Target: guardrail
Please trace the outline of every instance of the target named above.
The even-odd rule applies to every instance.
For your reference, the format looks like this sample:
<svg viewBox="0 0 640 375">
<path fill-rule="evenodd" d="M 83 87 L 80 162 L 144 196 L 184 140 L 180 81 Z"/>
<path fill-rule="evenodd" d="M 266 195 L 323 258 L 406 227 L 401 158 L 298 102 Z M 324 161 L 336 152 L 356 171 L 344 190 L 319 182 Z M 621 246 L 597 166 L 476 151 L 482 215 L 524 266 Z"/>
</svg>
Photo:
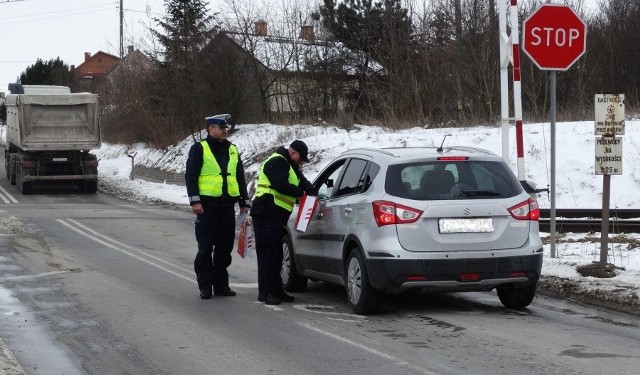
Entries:
<svg viewBox="0 0 640 375">
<path fill-rule="evenodd" d="M 564 233 L 569 232 L 588 232 L 586 233 L 600 232 L 602 223 L 602 209 L 556 209 L 556 231 Z M 640 210 L 634 209 L 611 209 L 609 213 L 609 233 L 640 233 Z M 541 217 L 539 223 L 541 232 L 550 232 L 550 209 L 541 209 Z"/>
</svg>

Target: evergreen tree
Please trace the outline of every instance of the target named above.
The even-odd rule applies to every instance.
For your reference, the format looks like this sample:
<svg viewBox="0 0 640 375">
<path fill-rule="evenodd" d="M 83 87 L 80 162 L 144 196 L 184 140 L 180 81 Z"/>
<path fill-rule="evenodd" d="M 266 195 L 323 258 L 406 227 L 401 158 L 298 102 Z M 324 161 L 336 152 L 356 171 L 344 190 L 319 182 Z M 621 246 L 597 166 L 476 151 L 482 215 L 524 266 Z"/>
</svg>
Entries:
<svg viewBox="0 0 640 375">
<path fill-rule="evenodd" d="M 379 62 L 383 63 L 404 57 L 397 55 L 399 46 L 406 50 L 410 50 L 412 28 L 407 9 L 401 7 L 401 0 L 383 0 L 375 3 L 371 0 L 324 0 L 324 5 L 320 10 L 324 27 L 339 41 L 351 50 L 364 52 Z"/>
<path fill-rule="evenodd" d="M 412 39 L 412 29 L 411 20 L 406 9 L 401 7 L 401 0 L 383 0 L 376 2 L 372 0 L 324 0 L 324 5 L 319 9 L 324 27 L 339 41 L 352 51 L 359 52 L 353 66 L 358 73 L 359 87 L 351 96 L 355 101 L 355 107 L 362 115 L 377 117 L 397 117 L 406 105 L 403 98 L 407 96 L 405 83 L 412 81 L 411 73 L 414 69 L 415 54 L 418 49 Z M 377 64 L 383 65 L 385 71 L 383 77 L 375 73 Z"/>
<path fill-rule="evenodd" d="M 187 67 L 189 62 L 211 38 L 210 27 L 214 19 L 214 17 L 207 14 L 207 10 L 204 1 L 200 0 L 166 0 L 165 3 L 167 14 L 163 19 L 156 18 L 155 20 L 164 32 L 153 30 L 151 31 L 165 50 L 160 52 L 163 56 L 161 63 L 175 67 L 183 68 Z"/>
<path fill-rule="evenodd" d="M 202 49 L 211 38 L 213 32 L 211 26 L 215 18 L 208 14 L 205 1 L 199 0 L 165 0 L 166 15 L 163 19 L 155 18 L 161 30 L 151 30 L 162 49 L 153 54 L 160 67 L 159 74 L 156 78 L 156 102 L 163 115 L 173 117 L 173 122 L 186 131 L 190 132 L 202 128 L 202 115 L 199 104 L 200 100 L 198 93 L 200 89 L 199 77 L 203 68 L 200 62 L 200 53 Z M 170 95 L 176 92 L 180 95 Z"/>
<path fill-rule="evenodd" d="M 20 74 L 20 82 L 25 85 L 54 85 L 71 86 L 73 78 L 73 74 L 70 70 L 68 65 L 63 62 L 58 56 L 55 60 L 51 59 L 46 62 L 39 58 L 36 61 L 33 65 L 29 66 Z"/>
</svg>

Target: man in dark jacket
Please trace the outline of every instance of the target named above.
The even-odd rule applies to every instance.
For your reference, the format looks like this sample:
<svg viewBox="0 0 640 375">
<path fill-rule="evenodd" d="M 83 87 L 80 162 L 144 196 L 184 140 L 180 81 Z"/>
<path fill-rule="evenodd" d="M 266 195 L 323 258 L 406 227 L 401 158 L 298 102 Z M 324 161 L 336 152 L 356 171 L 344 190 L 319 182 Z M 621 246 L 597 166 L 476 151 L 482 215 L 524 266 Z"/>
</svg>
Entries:
<svg viewBox="0 0 640 375">
<path fill-rule="evenodd" d="M 280 274 L 283 258 L 283 254 L 281 241 L 284 227 L 287 223 L 296 200 L 306 194 L 315 195 L 314 188 L 301 172 L 300 167 L 304 162 L 308 162 L 308 148 L 302 140 L 294 140 L 288 148 L 280 147 L 263 163 L 259 172 L 256 194 L 251 210 L 255 239 L 258 268 L 258 283 L 259 289 L 258 300 L 270 305 L 276 305 L 282 302 L 292 302 L 295 298 L 285 293 Z"/>
<path fill-rule="evenodd" d="M 227 268 L 231 263 L 231 254 L 235 237 L 235 203 L 238 202 L 242 212 L 247 213 L 250 208 L 243 167 L 237 147 L 227 140 L 229 114 L 206 117 L 208 135 L 206 139 L 193 145 L 190 150 L 187 161 L 185 176 L 187 191 L 192 210 L 197 215 L 195 223 L 195 234 L 198 245 L 198 252 L 194 262 L 194 266 L 201 299 L 209 299 L 213 296 L 236 296 L 235 292 L 229 288 L 229 277 Z"/>
</svg>

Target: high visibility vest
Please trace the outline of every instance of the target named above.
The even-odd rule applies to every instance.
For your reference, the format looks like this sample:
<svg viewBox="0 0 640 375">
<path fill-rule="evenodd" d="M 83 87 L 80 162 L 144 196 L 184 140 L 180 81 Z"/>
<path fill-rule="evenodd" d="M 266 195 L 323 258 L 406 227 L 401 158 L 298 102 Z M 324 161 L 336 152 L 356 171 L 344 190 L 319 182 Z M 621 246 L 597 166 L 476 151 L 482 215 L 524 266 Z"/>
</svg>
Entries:
<svg viewBox="0 0 640 375">
<path fill-rule="evenodd" d="M 203 150 L 203 162 L 198 181 L 199 194 L 205 196 L 220 197 L 223 193 L 223 175 L 220 167 L 205 139 L 201 143 Z M 237 147 L 231 143 L 229 150 L 229 161 L 227 167 L 227 171 L 226 178 L 228 194 L 232 197 L 236 197 L 240 196 L 239 185 L 236 176 L 236 172 L 239 159 Z"/>
<path fill-rule="evenodd" d="M 281 157 L 287 159 L 279 153 L 274 153 L 262 164 L 258 176 L 258 185 L 256 191 L 256 196 L 259 197 L 265 194 L 271 194 L 274 198 L 274 202 L 277 206 L 281 207 L 289 212 L 292 212 L 296 201 L 296 197 L 283 194 L 271 188 L 271 183 L 264 172 L 264 166 L 272 159 L 276 157 Z M 291 165 L 289 165 L 288 182 L 293 185 L 298 186 L 300 182 L 300 180 Z"/>
</svg>

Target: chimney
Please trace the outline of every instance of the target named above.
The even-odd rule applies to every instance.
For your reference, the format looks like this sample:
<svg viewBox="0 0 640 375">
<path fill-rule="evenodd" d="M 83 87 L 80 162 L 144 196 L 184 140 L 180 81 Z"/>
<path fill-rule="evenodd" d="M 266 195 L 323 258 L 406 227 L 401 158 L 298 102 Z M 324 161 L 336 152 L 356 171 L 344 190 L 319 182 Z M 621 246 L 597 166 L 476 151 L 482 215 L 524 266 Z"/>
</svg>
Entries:
<svg viewBox="0 0 640 375">
<path fill-rule="evenodd" d="M 301 32 L 300 37 L 304 40 L 308 42 L 315 42 L 314 26 L 301 26 Z"/>
<path fill-rule="evenodd" d="M 85 62 L 89 60 L 91 56 L 91 53 L 89 52 L 85 52 L 84 55 L 84 60 Z"/>
<path fill-rule="evenodd" d="M 128 53 L 126 54 L 130 54 L 134 52 L 134 46 L 130 45 L 126 48 L 128 48 Z"/>
<path fill-rule="evenodd" d="M 255 21 L 255 35 L 258 36 L 267 36 L 267 23 L 265 20 L 259 19 L 261 20 Z"/>
</svg>

